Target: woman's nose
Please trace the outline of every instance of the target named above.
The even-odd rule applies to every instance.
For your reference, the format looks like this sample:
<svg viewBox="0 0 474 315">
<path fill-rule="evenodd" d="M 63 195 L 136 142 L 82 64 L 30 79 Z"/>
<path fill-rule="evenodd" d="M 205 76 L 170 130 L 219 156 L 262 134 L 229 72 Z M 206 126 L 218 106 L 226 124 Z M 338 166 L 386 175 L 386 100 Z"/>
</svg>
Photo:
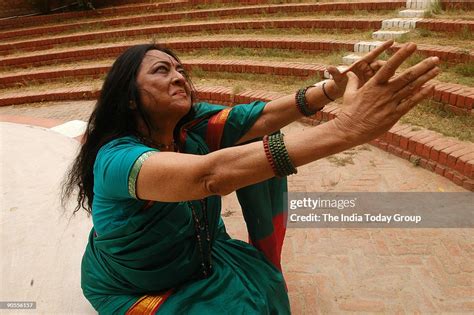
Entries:
<svg viewBox="0 0 474 315">
<path fill-rule="evenodd" d="M 187 82 L 186 78 L 182 72 L 178 71 L 175 70 L 173 74 L 172 82 L 175 84 L 185 84 L 186 80 Z"/>
</svg>

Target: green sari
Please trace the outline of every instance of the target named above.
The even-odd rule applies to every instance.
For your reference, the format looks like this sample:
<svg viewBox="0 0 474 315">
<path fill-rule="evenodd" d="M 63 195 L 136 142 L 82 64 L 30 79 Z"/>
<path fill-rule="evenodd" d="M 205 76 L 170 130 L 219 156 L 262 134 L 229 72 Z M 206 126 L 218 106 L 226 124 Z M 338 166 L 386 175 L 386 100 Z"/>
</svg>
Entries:
<svg viewBox="0 0 474 315">
<path fill-rule="evenodd" d="M 210 196 L 202 202 L 194 201 L 169 203 L 143 201 L 135 197 L 135 181 L 141 165 L 150 153 L 157 150 L 145 146 L 134 137 L 123 137 L 112 141 L 103 146 L 97 156 L 94 168 L 93 228 L 83 257 L 81 285 L 85 296 L 100 314 L 290 314 L 288 298 L 280 264 L 280 258 L 285 230 L 286 217 L 282 198 L 287 186 L 285 178 L 275 178 L 237 190 L 237 195 L 244 214 L 251 244 L 232 239 L 227 235 L 221 216 L 221 196 Z M 218 149 L 231 146 L 247 132 L 260 115 L 265 105 L 262 101 L 234 106 L 231 110 L 224 106 L 199 103 L 194 105 L 196 114 L 193 120 L 180 129 L 180 141 L 182 152 L 202 155 Z M 206 242 L 206 229 L 195 229 L 192 213 L 193 208 L 202 222 L 205 209 L 207 216 L 210 242 Z M 202 276 L 202 262 L 207 259 L 211 260 L 212 272 L 206 277 Z M 200 234 L 203 242 L 201 247 L 196 240 L 196 233 Z"/>
</svg>

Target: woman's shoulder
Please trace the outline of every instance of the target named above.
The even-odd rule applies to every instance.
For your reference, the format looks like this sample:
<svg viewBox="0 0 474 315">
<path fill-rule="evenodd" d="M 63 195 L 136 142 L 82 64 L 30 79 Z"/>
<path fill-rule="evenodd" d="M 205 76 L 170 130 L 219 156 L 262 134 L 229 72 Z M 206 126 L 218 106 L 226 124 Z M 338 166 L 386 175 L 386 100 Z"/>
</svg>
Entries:
<svg viewBox="0 0 474 315">
<path fill-rule="evenodd" d="M 105 143 L 99 150 L 98 154 L 100 154 L 104 152 L 120 150 L 133 148 L 136 147 L 147 147 L 141 142 L 140 142 L 138 138 L 133 136 L 124 136 L 122 137 L 116 138 Z"/>
<path fill-rule="evenodd" d="M 140 141 L 137 137 L 131 136 L 123 136 L 125 137 L 116 138 L 104 144 L 99 150 L 96 157 L 96 166 L 98 161 L 108 160 L 113 157 L 120 156 L 118 157 L 125 156 L 132 158 L 135 158 L 141 154 L 150 151 L 158 151 L 155 149 L 147 146 Z"/>
<path fill-rule="evenodd" d="M 105 148 L 109 148 L 122 145 L 129 145 L 133 146 L 138 145 L 143 145 L 138 139 L 137 137 L 131 136 L 125 136 L 117 138 L 116 138 L 112 140 L 105 143 L 101 148 L 101 149 Z"/>
<path fill-rule="evenodd" d="M 206 102 L 200 102 L 193 104 L 194 112 L 195 110 L 196 117 L 205 116 L 205 115 L 214 113 L 226 108 L 228 108 L 228 106 L 221 105 L 208 103 Z"/>
</svg>

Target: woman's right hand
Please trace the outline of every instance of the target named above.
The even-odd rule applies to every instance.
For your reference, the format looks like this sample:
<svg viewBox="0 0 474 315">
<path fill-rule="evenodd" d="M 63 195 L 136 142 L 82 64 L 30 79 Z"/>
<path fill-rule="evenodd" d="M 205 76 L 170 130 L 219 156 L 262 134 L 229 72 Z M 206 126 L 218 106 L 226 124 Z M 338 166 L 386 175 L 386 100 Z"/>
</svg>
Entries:
<svg viewBox="0 0 474 315">
<path fill-rule="evenodd" d="M 421 87 L 427 82 L 435 77 L 439 72 L 439 58 L 435 57 L 428 58 L 393 78 L 398 67 L 411 55 L 416 51 L 416 44 L 408 43 L 392 56 L 382 68 L 365 84 L 359 89 L 359 78 L 352 72 L 348 73 L 349 79 L 344 95 L 342 108 L 334 122 L 339 130 L 343 132 L 348 141 L 357 144 L 364 143 L 374 139 L 390 129 L 399 119 L 421 101 L 431 95 L 433 86 Z"/>
</svg>

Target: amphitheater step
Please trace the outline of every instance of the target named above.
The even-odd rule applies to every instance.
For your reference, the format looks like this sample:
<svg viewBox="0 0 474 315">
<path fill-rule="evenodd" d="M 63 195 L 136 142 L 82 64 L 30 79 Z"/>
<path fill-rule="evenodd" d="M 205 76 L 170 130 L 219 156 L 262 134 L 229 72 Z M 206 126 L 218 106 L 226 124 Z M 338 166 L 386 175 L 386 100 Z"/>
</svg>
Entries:
<svg viewBox="0 0 474 315">
<path fill-rule="evenodd" d="M 351 55 L 344 56 L 343 59 L 343 63 L 346 65 L 350 65 L 361 59 L 362 57 L 361 55 L 353 54 L 349 54 Z"/>
<path fill-rule="evenodd" d="M 425 13 L 425 10 L 417 10 L 411 9 L 407 9 L 399 12 L 399 16 L 403 18 L 420 18 L 424 17 Z"/>
<path fill-rule="evenodd" d="M 205 18 L 212 16 L 239 16 L 247 14 L 254 14 L 297 13 L 306 12 L 310 13 L 319 12 L 351 11 L 364 10 L 373 12 L 379 10 L 394 10 L 402 8 L 406 3 L 400 0 L 390 1 L 378 1 L 368 0 L 370 1 L 347 2 L 337 1 L 326 3 L 309 3 L 263 4 L 255 2 L 253 6 L 219 8 L 215 9 L 197 10 L 190 6 L 188 1 L 180 1 L 151 4 L 137 4 L 133 5 L 100 9 L 94 11 L 61 13 L 42 16 L 24 17 L 0 20 L 0 29 L 17 29 L 35 26 L 42 26 L 46 24 L 58 24 L 58 21 L 73 21 L 81 18 L 85 20 L 91 18 L 116 17 L 119 15 L 143 15 L 144 11 L 150 14 L 173 10 L 187 10 L 194 9 L 194 12 L 183 12 L 165 13 L 161 15 L 171 15 L 178 14 L 183 18 L 195 18 L 199 16 Z M 145 16 L 144 20 L 149 21 Z"/>
<path fill-rule="evenodd" d="M 293 62 L 279 62 L 248 60 L 212 60 L 199 58 L 201 59 L 189 59 L 183 62 L 186 69 L 192 71 L 197 68 L 203 71 L 212 72 L 247 73 L 291 76 L 302 80 L 317 76 L 329 79 L 329 74 L 325 71 L 326 65 L 320 64 Z M 97 61 L 96 65 L 81 65 L 57 67 L 40 70 L 34 69 L 17 73 L 0 75 L 0 87 L 9 88 L 17 86 L 23 82 L 36 82 L 30 89 L 44 90 L 41 84 L 46 83 L 55 84 L 61 80 L 79 79 L 90 83 L 104 75 L 109 69 L 112 61 Z M 474 99 L 474 88 L 463 85 L 449 83 L 437 81 L 433 81 L 435 88 L 432 99 L 443 104 L 456 113 L 461 114 L 472 114 Z M 4 98 L 10 98 L 9 102 L 0 97 L 0 104 L 9 105 L 31 102 L 32 98 L 17 99 L 22 96 L 16 93 L 9 95 L 5 94 Z M 81 99 L 81 95 L 72 94 L 71 97 Z M 343 71 L 348 67 L 340 65 L 339 70 Z M 44 100 L 53 100 L 55 99 L 45 95 Z M 30 87 L 26 86 L 23 90 L 24 94 Z M 96 83 L 95 88 L 99 87 L 101 83 Z M 38 96 L 32 100 L 43 99 Z M 58 93 L 53 96 L 58 98 Z"/>
<path fill-rule="evenodd" d="M 373 38 L 379 40 L 383 40 L 396 39 L 404 35 L 409 33 L 409 31 L 394 31 L 381 30 L 374 32 L 372 35 Z"/>
<path fill-rule="evenodd" d="M 198 49 L 220 49 L 230 47 L 234 47 L 254 49 L 282 49 L 294 51 L 316 52 L 345 51 L 354 51 L 354 45 L 360 41 L 344 40 L 316 40 L 290 39 L 260 38 L 256 39 L 243 36 L 233 36 L 232 39 L 223 39 L 223 37 L 202 37 L 198 40 L 193 38 L 185 40 L 162 41 L 162 43 L 175 50 L 181 53 Z M 10 71 L 12 67 L 19 68 L 23 68 L 42 65 L 50 65 L 60 62 L 69 62 L 90 60 L 101 56 L 102 58 L 115 57 L 127 48 L 134 44 L 140 44 L 144 42 L 140 41 L 129 41 L 125 43 L 109 44 L 100 44 L 78 48 L 71 48 L 41 52 L 23 54 L 12 57 L 0 59 L 0 69 Z M 420 44 L 417 52 L 423 56 L 438 56 L 441 60 L 455 63 L 462 62 L 469 62 L 474 61 L 474 52 L 465 53 L 466 51 L 455 47 L 426 45 Z M 387 51 L 390 54 L 398 50 L 403 45 L 399 44 L 395 44 Z"/>
<path fill-rule="evenodd" d="M 383 44 L 385 42 L 379 41 L 363 41 L 356 43 L 354 46 L 354 52 L 357 53 L 365 53 L 369 52 Z"/>
<path fill-rule="evenodd" d="M 389 19 L 382 21 L 382 30 L 393 29 L 393 28 L 402 29 L 414 29 L 416 26 L 416 22 L 422 20 L 418 18 L 395 18 L 393 19 Z"/>
<path fill-rule="evenodd" d="M 150 25 L 138 27 L 94 31 L 54 37 L 8 42 L 10 43 L 0 44 L 0 54 L 4 55 L 18 50 L 27 51 L 51 49 L 58 45 L 82 43 L 101 40 L 101 42 L 110 41 L 123 38 L 131 38 L 139 36 L 152 36 L 158 34 L 191 33 L 202 32 L 218 32 L 230 30 L 256 30 L 297 28 L 304 29 L 344 29 L 350 32 L 353 30 L 375 30 L 381 27 L 382 19 L 315 19 L 287 18 L 285 19 L 247 20 L 238 20 L 210 22 L 185 23 L 178 25 L 174 24 L 170 25 Z"/>
<path fill-rule="evenodd" d="M 431 4 L 436 2 L 438 0 L 407 0 L 407 1 L 406 5 L 407 9 L 426 9 L 430 8 Z"/>
<path fill-rule="evenodd" d="M 63 124 L 62 124 L 49 129 L 59 133 L 71 138 L 74 138 L 83 135 L 85 131 L 87 126 L 87 122 L 80 120 L 72 120 L 74 121 L 69 121 Z"/>
</svg>

